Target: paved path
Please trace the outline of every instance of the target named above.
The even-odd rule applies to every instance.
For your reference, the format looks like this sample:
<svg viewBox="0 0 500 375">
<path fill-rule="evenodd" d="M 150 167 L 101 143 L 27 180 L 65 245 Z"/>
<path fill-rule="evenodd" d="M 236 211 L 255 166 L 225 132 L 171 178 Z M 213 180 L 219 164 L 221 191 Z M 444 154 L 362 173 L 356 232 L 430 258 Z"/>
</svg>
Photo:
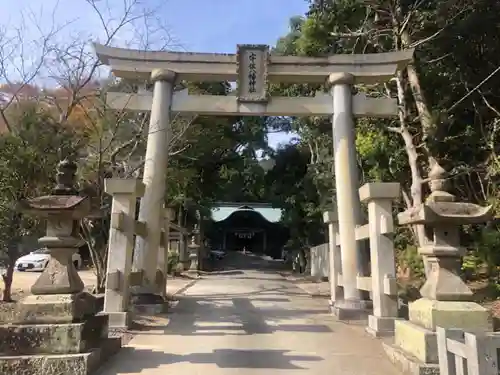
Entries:
<svg viewBox="0 0 500 375">
<path fill-rule="evenodd" d="M 135 374 L 156 375 L 172 374 L 181 375 L 208 374 L 212 375 L 249 374 L 262 375 L 277 374 L 393 375 L 399 374 L 387 359 L 379 342 L 364 334 L 361 326 L 353 326 L 337 322 L 327 312 L 325 299 L 314 299 L 272 270 L 259 270 L 254 261 L 253 269 L 224 271 L 217 275 L 205 276 L 186 291 L 177 305 L 160 326 L 152 327 L 134 337 L 130 343 L 103 368 L 101 375 Z"/>
</svg>

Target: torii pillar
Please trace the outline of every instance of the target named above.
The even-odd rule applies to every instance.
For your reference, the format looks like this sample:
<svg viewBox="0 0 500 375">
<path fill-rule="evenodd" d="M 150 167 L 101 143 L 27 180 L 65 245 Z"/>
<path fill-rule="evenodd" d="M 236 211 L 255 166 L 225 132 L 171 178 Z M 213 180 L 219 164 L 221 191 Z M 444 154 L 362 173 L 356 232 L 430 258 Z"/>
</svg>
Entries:
<svg viewBox="0 0 500 375">
<path fill-rule="evenodd" d="M 145 193 L 141 200 L 139 212 L 139 220 L 146 222 L 147 232 L 147 237 L 137 237 L 133 263 L 133 272 L 141 275 L 135 279 L 141 280 L 140 285 L 133 288 L 134 304 L 146 304 L 163 303 L 163 298 L 155 283 L 158 254 L 162 232 L 163 212 L 166 184 L 166 179 L 168 156 L 168 147 L 171 135 L 170 113 L 172 100 L 173 90 L 176 74 L 170 70 L 156 69 L 151 72 L 151 80 L 154 84 L 153 97 L 147 143 L 143 176 L 143 182 L 145 186 Z"/>
<path fill-rule="evenodd" d="M 343 291 L 343 299 L 335 302 L 333 309 L 335 314 L 341 319 L 361 316 L 365 309 L 365 305 L 361 298 L 361 294 L 357 287 L 357 276 L 363 272 L 362 257 L 361 253 L 362 249 L 355 237 L 355 230 L 357 225 L 361 225 L 361 205 L 358 192 L 359 182 L 356 153 L 352 87 L 354 83 L 354 76 L 348 73 L 334 73 L 329 75 L 327 81 L 333 100 L 333 116 L 332 123 L 336 194 L 338 212 L 338 224 L 341 247 L 341 256 Z"/>
</svg>

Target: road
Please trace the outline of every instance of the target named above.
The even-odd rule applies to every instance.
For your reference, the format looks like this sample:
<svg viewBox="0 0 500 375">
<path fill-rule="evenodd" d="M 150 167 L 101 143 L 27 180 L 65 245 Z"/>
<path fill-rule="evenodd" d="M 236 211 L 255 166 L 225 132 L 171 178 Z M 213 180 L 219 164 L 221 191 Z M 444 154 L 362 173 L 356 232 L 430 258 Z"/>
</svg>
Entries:
<svg viewBox="0 0 500 375">
<path fill-rule="evenodd" d="M 233 374 L 250 375 L 286 374 L 385 375 L 399 374 L 387 358 L 379 342 L 363 333 L 362 326 L 353 326 L 338 322 L 328 313 L 326 299 L 313 299 L 271 269 L 272 262 L 237 254 L 231 257 L 232 266 L 226 267 L 227 271 L 204 277 L 185 292 L 179 303 L 165 319 L 158 318 L 159 324 L 142 331 L 103 368 L 99 375 L 139 374 L 148 375 L 162 375 L 167 373 L 192 375 L 196 374 L 225 375 Z"/>
</svg>

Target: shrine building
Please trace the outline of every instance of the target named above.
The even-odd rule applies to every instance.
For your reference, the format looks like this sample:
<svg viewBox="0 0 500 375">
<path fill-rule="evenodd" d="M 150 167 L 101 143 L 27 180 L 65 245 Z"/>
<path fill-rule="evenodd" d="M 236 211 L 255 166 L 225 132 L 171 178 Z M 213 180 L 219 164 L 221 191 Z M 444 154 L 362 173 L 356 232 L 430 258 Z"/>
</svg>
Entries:
<svg viewBox="0 0 500 375">
<path fill-rule="evenodd" d="M 274 258 L 280 258 L 282 254 L 282 250 L 289 238 L 289 229 L 281 223 L 281 209 L 273 208 L 270 204 L 258 203 L 229 203 L 223 202 L 216 205 L 212 210 L 212 220 L 206 233 L 206 236 L 210 243 L 210 247 L 214 249 L 221 249 L 225 251 L 240 251 L 244 248 L 248 251 L 268 255 Z"/>
</svg>

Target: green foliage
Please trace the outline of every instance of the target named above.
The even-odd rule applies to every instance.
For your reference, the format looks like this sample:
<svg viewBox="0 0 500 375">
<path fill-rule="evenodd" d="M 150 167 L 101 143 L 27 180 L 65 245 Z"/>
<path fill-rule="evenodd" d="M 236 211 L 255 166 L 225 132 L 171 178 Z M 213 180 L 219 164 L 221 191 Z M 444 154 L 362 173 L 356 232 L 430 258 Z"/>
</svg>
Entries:
<svg viewBox="0 0 500 375">
<path fill-rule="evenodd" d="M 401 119 L 357 119 L 356 143 L 361 181 L 397 181 L 401 183 L 405 199 L 397 204 L 397 211 L 422 203 L 427 191 L 425 184 L 420 199 L 413 202 L 415 185 L 420 185 L 410 169 L 411 161 L 421 177 L 425 179 L 429 157 L 435 157 L 452 173 L 454 192 L 458 199 L 493 205 L 496 211 L 500 204 L 498 156 L 500 110 L 500 74 L 492 75 L 486 82 L 482 81 L 500 65 L 500 56 L 494 46 L 498 45 L 498 23 L 494 19 L 500 10 L 500 3 L 487 0 L 473 1 L 407 2 L 398 0 L 392 3 L 358 0 L 311 0 L 309 11 L 304 18 L 294 17 L 290 23 L 290 32 L 278 40 L 275 53 L 306 56 L 320 56 L 340 54 L 388 52 L 417 45 L 414 65 L 417 77 L 410 86 L 409 75 L 403 74 L 401 79 L 407 112 L 405 120 L 408 131 L 405 142 L 398 129 Z M 300 199 L 293 194 L 293 202 L 302 202 L 286 208 L 288 217 L 321 224 L 320 218 L 314 211 L 327 206 L 330 198 L 335 194 L 333 169 L 327 167 L 332 161 L 330 124 L 328 120 L 292 118 L 281 128 L 294 130 L 301 136 L 296 148 L 304 153 L 304 160 L 309 159 L 304 176 L 316 189 L 318 196 L 312 199 Z M 470 258 L 464 263 L 466 268 L 474 263 L 473 259 L 494 264 L 491 273 L 500 262 L 495 256 L 497 229 L 473 238 L 465 238 L 464 245 L 470 247 L 473 240 L 476 245 Z M 400 259 L 414 268 L 413 273 L 423 274 L 422 262 L 415 249 L 416 237 L 411 230 L 398 230 L 396 237 L 397 248 L 402 249 Z M 279 85 L 271 87 L 274 92 L 289 96 L 310 95 L 324 88 L 311 85 Z M 390 83 L 386 85 L 357 85 L 357 90 L 376 97 L 395 94 L 396 84 Z M 407 147 L 408 140 L 412 143 L 417 154 L 416 160 L 411 160 Z M 430 120 L 423 120 L 422 106 L 428 108 Z M 295 231 L 306 242 L 306 232 Z"/>
<path fill-rule="evenodd" d="M 318 244 L 324 241 L 324 226 L 321 222 L 322 213 L 319 193 L 308 169 L 308 153 L 299 146 L 289 145 L 278 150 L 275 156 L 275 167 L 266 175 L 266 184 L 269 188 L 269 197 L 275 206 L 283 209 L 282 222 L 289 227 L 291 237 L 288 246 L 297 248 Z"/>
<path fill-rule="evenodd" d="M 179 262 L 179 255 L 178 253 L 173 251 L 169 251 L 168 253 L 167 266 L 167 273 L 171 274 L 172 273 L 175 271 L 177 266 Z"/>
<path fill-rule="evenodd" d="M 397 263 L 400 267 L 404 269 L 408 267 L 411 273 L 410 277 L 420 279 L 424 277 L 425 273 L 423 261 L 421 255 L 419 255 L 417 248 L 414 246 L 408 246 L 398 253 Z"/>
<path fill-rule="evenodd" d="M 53 186 L 56 166 L 61 156 L 69 155 L 70 151 L 71 132 L 57 125 L 47 113 L 38 111 L 29 106 L 17 119 L 15 133 L 7 133 L 0 136 L 0 194 L 0 253 L 3 249 L 3 261 L 12 261 L 17 256 L 18 244 L 22 236 L 31 234 L 33 230 L 37 229 L 37 221 L 19 213 L 17 205 L 21 199 L 42 195 L 48 192 Z"/>
<path fill-rule="evenodd" d="M 184 141 L 181 152 L 171 157 L 167 174 L 167 187 L 168 203 L 175 205 L 180 205 L 186 208 L 194 206 L 202 206 L 209 207 L 216 201 L 265 201 L 264 172 L 258 164 L 257 153 L 262 150 L 266 154 L 271 152 L 267 142 L 267 119 L 259 117 L 248 117 L 244 118 L 228 117 L 199 116 L 187 129 L 184 135 Z M 226 82 L 206 84 L 194 84 L 189 88 L 198 94 L 227 95 L 230 91 L 230 87 Z"/>
<path fill-rule="evenodd" d="M 481 266 L 483 263 L 478 255 L 474 252 L 469 252 L 468 254 L 464 256 L 461 267 L 461 269 L 463 273 L 466 280 L 473 279 L 473 278 L 478 276 L 478 270 Z"/>
<path fill-rule="evenodd" d="M 489 228 L 482 228 L 479 233 L 476 240 L 476 251 L 475 255 L 478 261 L 487 266 L 487 274 L 493 277 L 498 277 L 500 264 L 500 231 L 496 228 L 493 229 Z"/>
<path fill-rule="evenodd" d="M 10 291 L 12 283 L 14 262 L 24 250 L 21 245 L 23 236 L 34 235 L 41 235 L 44 227 L 37 218 L 24 215 L 19 211 L 18 204 L 20 200 L 46 194 L 54 185 L 54 180 L 57 163 L 64 157 L 72 155 L 75 150 L 71 145 L 75 138 L 72 131 L 57 124 L 48 113 L 31 105 L 19 108 L 21 112 L 12 114 L 14 121 L 10 122 L 15 126 L 12 133 L 7 133 L 0 136 L 0 201 L 0 267 L 7 267 L 7 272 L 2 277 L 5 285 L 2 298 L 5 301 L 11 301 Z"/>
</svg>

